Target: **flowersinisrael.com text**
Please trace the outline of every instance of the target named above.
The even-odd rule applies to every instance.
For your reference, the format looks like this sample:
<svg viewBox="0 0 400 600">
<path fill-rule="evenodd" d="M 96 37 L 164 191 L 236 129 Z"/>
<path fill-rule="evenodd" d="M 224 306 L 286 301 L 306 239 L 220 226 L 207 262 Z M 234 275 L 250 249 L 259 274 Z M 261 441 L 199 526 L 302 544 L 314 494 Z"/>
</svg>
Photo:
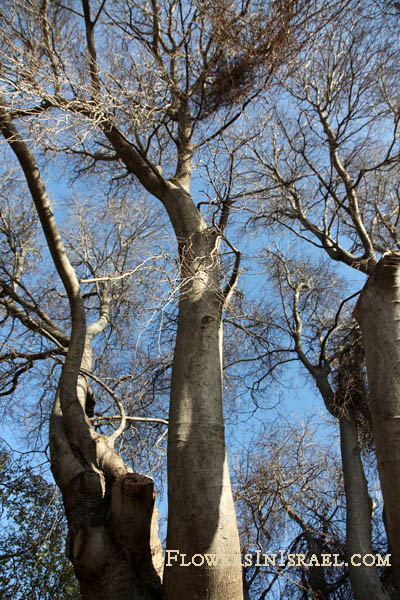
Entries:
<svg viewBox="0 0 400 600">
<path fill-rule="evenodd" d="M 165 562 L 166 566 L 171 566 L 175 564 L 182 567 L 188 567 L 192 566 L 199 567 L 204 565 L 217 567 L 225 565 L 227 566 L 239 561 L 243 567 L 262 566 L 266 566 L 297 567 L 301 566 L 308 567 L 312 566 L 333 567 L 346 567 L 350 564 L 353 566 L 391 566 L 390 558 L 390 554 L 383 555 L 379 554 L 355 554 L 349 557 L 350 563 L 341 560 L 339 554 L 308 554 L 310 555 L 290 553 L 288 555 L 284 550 L 280 550 L 276 553 L 263 553 L 258 550 L 251 554 L 246 554 L 242 556 L 237 555 L 221 557 L 213 553 L 195 554 L 190 556 L 177 550 L 166 550 L 165 557 Z"/>
</svg>

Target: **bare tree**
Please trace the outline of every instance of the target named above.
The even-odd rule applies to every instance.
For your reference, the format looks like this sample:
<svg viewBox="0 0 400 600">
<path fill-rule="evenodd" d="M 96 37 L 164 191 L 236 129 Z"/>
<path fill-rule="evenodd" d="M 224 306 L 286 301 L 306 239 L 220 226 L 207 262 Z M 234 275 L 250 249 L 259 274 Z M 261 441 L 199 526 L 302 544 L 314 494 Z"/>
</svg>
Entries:
<svg viewBox="0 0 400 600">
<path fill-rule="evenodd" d="M 210 569 L 207 565 L 182 568 L 177 563 L 167 564 L 163 584 L 165 598 L 242 598 L 242 586 L 239 541 L 225 451 L 221 365 L 222 315 L 236 284 L 241 254 L 228 239 L 226 231 L 231 205 L 230 189 L 210 207 L 208 221 L 190 194 L 194 155 L 201 166 L 203 152 L 213 151 L 224 132 L 237 122 L 250 102 L 264 91 L 275 70 L 287 60 L 294 46 L 306 38 L 309 2 L 239 2 L 235 3 L 171 2 L 119 0 L 109 5 L 105 1 L 4 2 L 0 11 L 2 30 L 0 45 L 2 94 L 0 120 L 1 132 L 22 169 L 56 269 L 68 297 L 71 332 L 61 330 L 41 311 L 38 301 L 28 308 L 39 317 L 40 325 L 65 357 L 51 418 L 50 437 L 52 471 L 63 495 L 69 526 L 68 551 L 85 598 L 158 598 L 161 587 L 161 549 L 157 534 L 153 481 L 148 477 L 131 472 L 114 447 L 126 424 L 126 410 L 110 386 L 104 387 L 118 405 L 121 420 L 115 430 L 100 434 L 91 422 L 93 358 L 96 341 L 109 325 L 113 296 L 110 286 L 114 275 L 99 273 L 92 256 L 79 259 L 91 272 L 80 282 L 68 248 L 62 241 L 42 172 L 45 161 L 88 177 L 87 182 L 96 187 L 96 176 L 108 177 L 109 186 L 122 185 L 129 197 L 150 195 L 163 205 L 177 241 L 180 267 L 178 325 L 172 367 L 168 443 L 169 509 L 167 547 L 190 556 L 213 552 L 221 563 Z M 87 297 L 80 284 L 95 284 L 98 315 L 94 324 L 86 325 Z M 9 289 L 4 290 L 11 308 L 17 300 Z M 227 269 L 221 267 L 221 247 L 228 256 Z M 125 277 L 125 266 L 119 265 L 117 277 Z"/>
<path fill-rule="evenodd" d="M 349 557 L 356 554 L 364 555 L 373 553 L 371 519 L 373 514 L 372 505 L 360 452 L 359 431 L 370 437 L 370 414 L 368 406 L 368 392 L 363 373 L 363 353 L 360 333 L 346 315 L 346 306 L 353 296 L 343 300 L 338 309 L 334 302 L 340 291 L 342 295 L 345 291 L 343 283 L 337 280 L 326 264 L 285 257 L 280 251 L 268 251 L 263 262 L 267 265 L 269 278 L 275 282 L 277 299 L 281 306 L 280 315 L 275 303 L 275 315 L 266 329 L 259 328 L 257 335 L 268 343 L 268 338 L 274 341 L 275 350 L 265 368 L 270 372 L 278 364 L 294 356 L 313 380 L 329 413 L 338 420 L 346 507 L 346 552 L 352 589 L 355 598 L 360 599 L 373 590 L 374 597 L 389 598 L 375 569 L 367 566 L 353 566 Z"/>
<path fill-rule="evenodd" d="M 350 597 L 351 591 L 348 578 L 348 572 L 344 565 L 346 558 L 346 543 L 343 529 L 344 513 L 343 485 L 340 465 L 331 445 L 328 449 L 318 441 L 319 434 L 310 423 L 304 424 L 295 423 L 285 424 L 281 416 L 272 426 L 264 429 L 262 436 L 253 441 L 248 452 L 242 457 L 235 470 L 237 481 L 237 498 L 239 513 L 239 525 L 244 543 L 244 549 L 249 559 L 245 568 L 245 580 L 251 598 L 262 600 L 270 595 L 275 598 L 328 598 L 333 599 Z M 329 554 L 336 565 L 322 566 L 322 554 Z"/>
<path fill-rule="evenodd" d="M 277 230 L 285 230 L 326 253 L 332 259 L 368 275 L 369 280 L 357 306 L 356 315 L 363 332 L 369 381 L 372 420 L 380 476 L 397 579 L 400 580 L 399 515 L 397 501 L 398 413 L 398 334 L 395 307 L 398 302 L 397 293 L 399 197 L 399 150 L 398 146 L 399 96 L 398 27 L 392 27 L 391 17 L 373 3 L 363 4 L 354 2 L 338 21 L 321 30 L 313 52 L 297 62 L 297 70 L 282 82 L 282 97 L 268 115 L 267 136 L 252 145 L 252 162 L 257 173 L 259 196 L 262 200 L 255 210 L 253 219 L 268 223 Z"/>
</svg>

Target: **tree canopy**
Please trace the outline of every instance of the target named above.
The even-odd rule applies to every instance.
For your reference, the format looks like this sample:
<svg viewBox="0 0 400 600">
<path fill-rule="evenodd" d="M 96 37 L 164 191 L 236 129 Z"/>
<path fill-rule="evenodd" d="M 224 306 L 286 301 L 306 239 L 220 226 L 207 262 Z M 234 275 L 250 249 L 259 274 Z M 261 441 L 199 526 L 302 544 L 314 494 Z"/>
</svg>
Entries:
<svg viewBox="0 0 400 600">
<path fill-rule="evenodd" d="M 0 127 L 3 141 L 0 164 L 0 397 L 4 419 L 22 426 L 28 447 L 49 451 L 49 465 L 61 495 L 68 533 L 66 549 L 85 600 L 103 598 L 112 600 L 284 598 L 396 598 L 396 578 L 400 582 L 400 517 L 397 506 L 400 467 L 398 381 L 399 160 L 399 36 L 397 3 L 292 1 L 113 0 L 5 0 L 0 8 Z M 24 465 L 16 467 L 4 451 L 5 479 L 20 470 L 13 508 L 5 495 L 6 517 L 16 519 L 17 528 L 5 545 L 14 555 L 29 541 L 23 564 L 39 564 L 54 594 L 74 594 L 61 554 L 62 524 L 48 542 L 49 564 L 39 562 L 22 516 L 49 506 L 49 484 Z M 281 405 L 275 433 L 266 426 L 271 409 L 300 374 L 307 394 L 314 389 L 327 420 L 325 435 L 337 428 L 336 452 L 309 436 L 309 429 L 286 423 Z M 390 548 L 394 564 L 330 569 L 288 565 L 288 553 L 307 554 L 367 555 Z M 156 498 L 168 486 L 168 520 L 165 547 L 186 556 L 216 555 L 217 565 L 163 563 Z M 265 569 L 243 564 L 241 555 L 283 543 L 285 559 L 279 568 Z M 45 512 L 43 532 L 49 531 L 57 502 Z M 34 583 L 28 569 L 21 578 L 21 592 Z M 378 467 L 383 495 L 375 486 Z M 228 467 L 228 450 L 237 457 Z"/>
</svg>

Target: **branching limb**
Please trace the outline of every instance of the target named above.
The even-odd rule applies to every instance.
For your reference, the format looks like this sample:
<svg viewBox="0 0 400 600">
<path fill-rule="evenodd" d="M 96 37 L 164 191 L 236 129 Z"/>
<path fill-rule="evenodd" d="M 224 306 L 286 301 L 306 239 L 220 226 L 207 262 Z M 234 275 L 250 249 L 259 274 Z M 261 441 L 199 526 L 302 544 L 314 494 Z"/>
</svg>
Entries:
<svg viewBox="0 0 400 600">
<path fill-rule="evenodd" d="M 324 337 L 321 344 L 320 359 L 320 367 L 322 363 L 322 360 L 326 360 L 326 347 L 330 337 L 335 331 L 338 327 L 339 323 L 339 318 L 342 310 L 346 303 L 356 297 L 360 294 L 362 290 L 358 290 L 358 291 L 343 300 L 340 304 L 335 316 L 335 321 L 331 328 L 329 328 Z"/>
<path fill-rule="evenodd" d="M 241 259 L 241 252 L 236 248 L 223 236 L 221 236 L 222 238 L 232 250 L 235 255 L 235 260 L 231 275 L 229 281 L 225 287 L 223 293 L 223 304 L 225 307 L 228 303 L 237 284 L 238 279 L 239 275 L 239 270 Z"/>
<path fill-rule="evenodd" d="M 104 6 L 105 2 L 103 1 L 95 20 L 91 22 L 90 8 L 90 4 L 89 0 L 82 0 L 82 5 L 84 16 L 86 36 L 87 45 L 89 60 L 89 66 L 93 95 L 93 100 L 95 100 L 99 97 L 100 91 L 100 83 L 98 70 L 94 36 L 94 29 L 96 21 L 100 14 Z"/>
<path fill-rule="evenodd" d="M 168 426 L 169 422 L 165 419 L 149 417 L 150 418 L 144 417 L 138 417 L 126 416 L 126 421 L 150 423 L 154 423 L 161 424 Z M 97 417 L 92 417 L 91 419 L 93 423 L 104 422 L 116 420 L 122 418 L 119 416 L 101 416 Z M 114 432 L 113 436 L 116 434 Z"/>
<path fill-rule="evenodd" d="M 67 292 L 71 314 L 72 325 L 70 342 L 60 381 L 59 405 L 56 409 L 58 421 L 62 414 L 71 440 L 76 440 L 76 444 L 88 461 L 92 461 L 93 446 L 90 439 L 85 418 L 82 413 L 77 394 L 77 385 L 82 359 L 85 341 L 86 329 L 84 307 L 79 285 L 75 272 L 67 257 L 54 216 L 49 198 L 42 180 L 39 168 L 32 153 L 18 132 L 12 121 L 3 98 L 0 98 L 1 105 L 0 112 L 0 127 L 3 135 L 19 162 L 21 166 L 39 217 L 54 264 Z M 63 473 L 68 471 L 68 461 L 71 456 L 71 449 L 68 453 L 69 459 L 65 453 L 67 444 L 64 444 L 63 456 L 57 456 L 61 460 L 65 459 Z"/>
<path fill-rule="evenodd" d="M 317 111 L 329 144 L 329 148 L 332 162 L 334 168 L 342 180 L 346 190 L 349 204 L 349 210 L 352 221 L 364 248 L 365 253 L 362 258 L 374 267 L 377 262 L 373 245 L 364 224 L 360 213 L 358 200 L 354 183 L 349 173 L 339 158 L 337 147 L 337 141 L 334 133 L 329 123 L 326 112 L 317 105 Z"/>
<path fill-rule="evenodd" d="M 64 334 L 48 316 L 43 310 L 29 302 L 18 294 L 4 281 L 0 279 L 0 285 L 2 289 L 2 293 L 0 299 L 0 305 L 3 305 L 7 312 L 12 318 L 16 318 L 26 327 L 32 331 L 40 333 L 52 341 L 56 343 L 62 348 L 67 348 L 69 344 L 70 338 Z M 38 319 L 34 320 L 30 315 L 32 312 L 37 315 Z M 22 308 L 17 307 L 18 303 Z M 5 293 L 9 297 L 4 297 Z"/>
<path fill-rule="evenodd" d="M 106 383 L 89 371 L 81 368 L 81 373 L 86 377 L 90 378 L 97 383 L 108 393 L 115 403 L 120 413 L 120 417 L 112 417 L 115 418 L 120 418 L 120 423 L 116 431 L 107 438 L 113 445 L 116 440 L 123 432 L 126 426 L 126 422 L 127 418 L 125 409 L 123 403 L 119 397 Z"/>
</svg>

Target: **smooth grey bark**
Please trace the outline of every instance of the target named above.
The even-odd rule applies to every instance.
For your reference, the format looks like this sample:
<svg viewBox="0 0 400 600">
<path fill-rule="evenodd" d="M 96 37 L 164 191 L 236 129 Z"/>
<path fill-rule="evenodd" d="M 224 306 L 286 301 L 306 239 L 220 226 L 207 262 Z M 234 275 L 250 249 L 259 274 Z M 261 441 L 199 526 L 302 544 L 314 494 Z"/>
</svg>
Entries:
<svg viewBox="0 0 400 600">
<path fill-rule="evenodd" d="M 228 473 L 225 448 L 221 382 L 221 313 L 227 296 L 219 289 L 217 260 L 218 248 L 227 218 L 228 202 L 224 202 L 219 225 L 208 229 L 190 196 L 190 176 L 192 168 L 192 128 L 208 111 L 202 111 L 204 82 L 220 61 L 219 43 L 208 59 L 203 55 L 204 67 L 190 84 L 192 67 L 203 53 L 201 41 L 194 55 L 195 62 L 190 66 L 189 40 L 192 27 L 207 17 L 193 7 L 190 22 L 179 43 L 175 38 L 172 2 L 165 14 L 154 1 L 138 28 L 150 26 L 153 32 L 151 44 L 140 32 L 133 34 L 131 39 L 140 39 L 143 48 L 151 53 L 162 80 L 167 81 L 166 98 L 173 106 L 173 119 L 177 124 L 172 136 L 166 122 L 166 131 L 176 145 L 176 174 L 167 181 L 140 143 L 141 127 L 134 133 L 136 106 L 132 101 L 132 144 L 122 132 L 127 130 L 124 116 L 118 128 L 117 121 L 119 110 L 109 109 L 103 99 L 108 93 L 97 59 L 95 43 L 95 27 L 105 2 L 99 8 L 87 0 L 81 0 L 81 10 L 85 28 L 87 52 L 77 72 L 84 87 L 63 99 L 61 81 L 71 82 L 61 74 L 65 69 L 51 39 L 51 24 L 47 0 L 37 14 L 42 18 L 43 46 L 50 61 L 55 81 L 53 95 L 47 82 L 41 108 L 57 107 L 62 110 L 80 113 L 101 130 L 130 174 L 134 175 L 146 191 L 160 200 L 166 209 L 176 234 L 181 253 L 182 281 L 179 322 L 171 396 L 169 456 L 169 496 L 171 525 L 168 538 L 170 546 L 192 554 L 207 551 L 216 552 L 221 562 L 239 557 L 239 540 Z M 96 497 L 95 511 L 88 510 L 93 517 L 98 513 L 97 500 L 108 495 L 111 481 L 127 478 L 126 472 L 113 453 L 112 441 L 89 434 L 83 407 L 88 390 L 85 381 L 78 380 L 85 340 L 85 327 L 80 295 L 74 284 L 75 295 L 71 299 L 71 310 L 77 312 L 76 325 L 52 418 L 52 442 L 57 459 L 54 470 L 66 495 L 75 481 L 83 486 L 82 499 Z M 167 575 L 166 592 L 168 598 L 203 598 L 241 600 L 241 565 L 232 566 L 196 567 L 189 583 L 185 568 L 173 569 L 174 577 Z M 261 45 L 261 59 L 267 50 L 275 57 L 267 62 L 268 79 L 277 62 L 275 48 L 281 48 L 292 31 L 288 24 L 296 10 L 283 11 L 278 5 L 279 34 Z M 243 64 L 251 77 L 257 66 L 250 54 Z M 189 115 L 188 103 L 199 92 L 201 100 L 199 106 L 195 101 L 193 118 Z M 77 541 L 78 552 L 72 539 L 72 554 L 76 563 L 82 553 Z M 210 31 L 204 30 L 205 36 L 211 39 L 206 45 L 212 47 L 218 38 Z M 91 89 L 86 89 L 84 71 L 85 57 Z M 183 61 L 186 79 L 177 64 L 182 59 L 182 48 L 187 54 Z M 183 5 L 178 4 L 179 20 L 185 21 Z M 210 139 L 225 130 L 232 119 L 224 124 Z M 167 44 L 159 40 L 165 25 Z M 222 103 L 230 102 L 229 91 Z M 160 21 L 160 13 L 164 13 L 166 21 Z M 132 17 L 131 6 L 127 6 L 127 13 Z M 39 91 L 34 87 L 35 99 Z M 183 534 L 179 531 L 181 520 Z M 130 48 L 128 31 L 127 44 Z"/>
<path fill-rule="evenodd" d="M 100 598 L 115 600 L 154 600 L 161 597 L 161 587 L 160 574 L 163 562 L 159 561 L 159 573 L 155 568 L 152 552 L 157 551 L 157 512 L 154 508 L 154 496 L 153 481 L 149 478 L 131 473 L 121 476 L 114 481 L 109 489 L 102 475 L 87 470 L 71 480 L 63 496 L 68 522 L 69 533 L 67 543 L 67 554 L 73 564 L 75 572 L 80 584 L 81 593 L 84 600 L 96 600 Z"/>
<path fill-rule="evenodd" d="M 181 146 L 186 149 L 179 157 L 176 177 L 166 181 L 148 166 L 114 127 L 106 133 L 129 172 L 136 174 L 146 189 L 161 200 L 167 211 L 178 241 L 182 277 L 180 295 L 178 329 L 171 389 L 168 458 L 169 492 L 169 519 L 167 548 L 191 556 L 205 553 L 216 556 L 217 564 L 183 567 L 175 564 L 165 571 L 165 597 L 169 600 L 195 599 L 202 600 L 241 600 L 243 596 L 239 539 L 226 457 L 222 400 L 222 310 L 236 279 L 236 265 L 227 289 L 220 289 L 218 252 L 226 215 L 220 229 L 208 227 L 189 194 L 191 157 L 190 126 L 185 112 L 182 117 Z M 5 112 L 2 117 L 4 135 L 20 161 L 37 208 L 56 267 L 66 288 L 71 307 L 72 333 L 51 420 L 50 435 L 53 474 L 63 494 L 70 534 L 68 548 L 85 600 L 124 598 L 129 599 L 157 597 L 159 590 L 161 562 L 159 558 L 161 551 L 154 520 L 155 506 L 143 499 L 137 518 L 144 536 L 121 542 L 121 534 L 129 528 L 130 513 L 125 510 L 123 519 L 119 519 L 113 502 L 114 484 L 125 490 L 131 474 L 113 449 L 113 440 L 94 432 L 84 411 L 88 390 L 87 379 L 80 374 L 82 368 L 91 371 L 90 347 L 79 284 L 65 254 L 38 168 L 30 152 Z M 125 508 L 130 505 L 125 493 L 118 492 Z M 141 497 L 140 486 L 136 485 L 134 495 Z"/>
<path fill-rule="evenodd" d="M 322 367 L 312 364 L 303 352 L 301 339 L 302 325 L 298 309 L 300 286 L 295 290 L 294 303 L 294 315 L 296 324 L 295 339 L 296 351 L 302 363 L 313 377 L 328 412 L 339 421 L 341 454 L 346 502 L 346 541 L 348 560 L 348 569 L 355 600 L 364 600 L 367 596 L 379 600 L 389 600 L 390 596 L 383 586 L 376 569 L 370 566 L 352 566 L 350 556 L 357 554 L 363 555 L 372 553 L 371 532 L 371 500 L 369 496 L 367 483 L 361 459 L 355 419 L 350 405 L 348 416 L 344 411 L 344 407 L 338 405 L 338 400 L 346 395 L 346 364 L 343 354 L 341 358 L 342 362 L 339 367 L 339 372 L 343 370 L 343 380 L 339 383 L 335 394 L 328 378 L 331 368 L 329 363 Z M 319 593 L 323 594 L 329 588 L 325 585 Z M 355 364 L 352 368 L 361 369 L 361 365 Z M 356 400 L 349 397 L 350 402 Z"/>
<path fill-rule="evenodd" d="M 387 522 L 387 527 L 392 549 L 392 562 L 398 587 L 400 583 L 400 400 L 400 252 L 389 252 L 379 261 L 364 287 L 356 306 L 354 314 L 361 328 L 363 337 L 370 394 L 371 411 L 378 466 Z"/>
<path fill-rule="evenodd" d="M 105 128 L 104 132 L 129 172 L 133 173 L 147 190 L 163 203 L 175 232 L 179 253 L 181 274 L 178 325 L 171 385 L 168 445 L 168 519 L 167 550 L 177 550 L 189 560 L 196 554 L 216 554 L 218 564 L 181 567 L 178 561 L 164 567 L 163 595 L 169 600 L 242 600 L 243 592 L 239 537 L 227 464 L 222 399 L 222 310 L 236 282 L 239 253 L 228 286 L 222 291 L 220 281 L 219 249 L 228 217 L 229 207 L 225 206 L 221 213 L 219 226 L 208 227 L 190 194 L 191 171 L 193 148 L 191 138 L 191 122 L 187 104 L 183 100 L 178 107 L 179 147 L 175 176 L 168 180 L 143 160 L 115 127 Z"/>
<path fill-rule="evenodd" d="M 218 599 L 225 600 L 243 598 L 239 540 L 226 456 L 222 402 L 222 325 L 221 321 L 224 297 L 219 285 L 218 236 L 204 227 L 180 244 L 182 279 L 177 336 L 172 374 L 168 454 L 168 486 L 169 510 L 167 548 L 184 553 L 189 561 L 193 555 L 216 554 L 219 564 L 213 567 L 180 566 L 179 561 L 165 567 L 165 598 L 188 600 Z"/>
<path fill-rule="evenodd" d="M 82 456 L 79 473 L 72 476 L 67 475 L 71 460 L 64 457 L 63 450 L 71 446 L 63 422 L 60 404 L 56 401 L 50 423 L 50 444 L 53 474 L 61 490 L 68 523 L 67 554 L 73 564 L 84 600 L 106 599 L 141 600 L 154 600 L 161 597 L 162 549 L 158 537 L 157 510 L 155 504 L 154 484 L 151 478 L 131 472 L 115 452 L 113 446 L 113 436 L 107 437 L 98 434 L 89 429 L 94 455 L 92 464 L 88 464 L 87 456 Z M 107 319 L 104 311 L 98 322 L 88 327 L 81 367 L 85 372 L 90 372 L 92 360 L 90 341 L 101 329 Z M 84 414 L 88 391 L 87 376 L 80 375 L 76 386 L 78 399 Z M 75 448 L 79 457 L 80 448 Z"/>
<path fill-rule="evenodd" d="M 373 554 L 371 539 L 371 524 L 372 502 L 368 492 L 368 487 L 361 459 L 357 433 L 357 426 L 354 416 L 351 412 L 348 416 L 344 414 L 339 420 L 341 452 L 346 500 L 346 538 L 348 570 L 355 600 L 364 600 L 371 597 L 375 600 L 390 600 L 390 596 L 382 584 L 374 567 L 362 565 L 358 566 L 351 565 L 350 556 L 357 554 L 363 556 L 367 554 Z"/>
</svg>

